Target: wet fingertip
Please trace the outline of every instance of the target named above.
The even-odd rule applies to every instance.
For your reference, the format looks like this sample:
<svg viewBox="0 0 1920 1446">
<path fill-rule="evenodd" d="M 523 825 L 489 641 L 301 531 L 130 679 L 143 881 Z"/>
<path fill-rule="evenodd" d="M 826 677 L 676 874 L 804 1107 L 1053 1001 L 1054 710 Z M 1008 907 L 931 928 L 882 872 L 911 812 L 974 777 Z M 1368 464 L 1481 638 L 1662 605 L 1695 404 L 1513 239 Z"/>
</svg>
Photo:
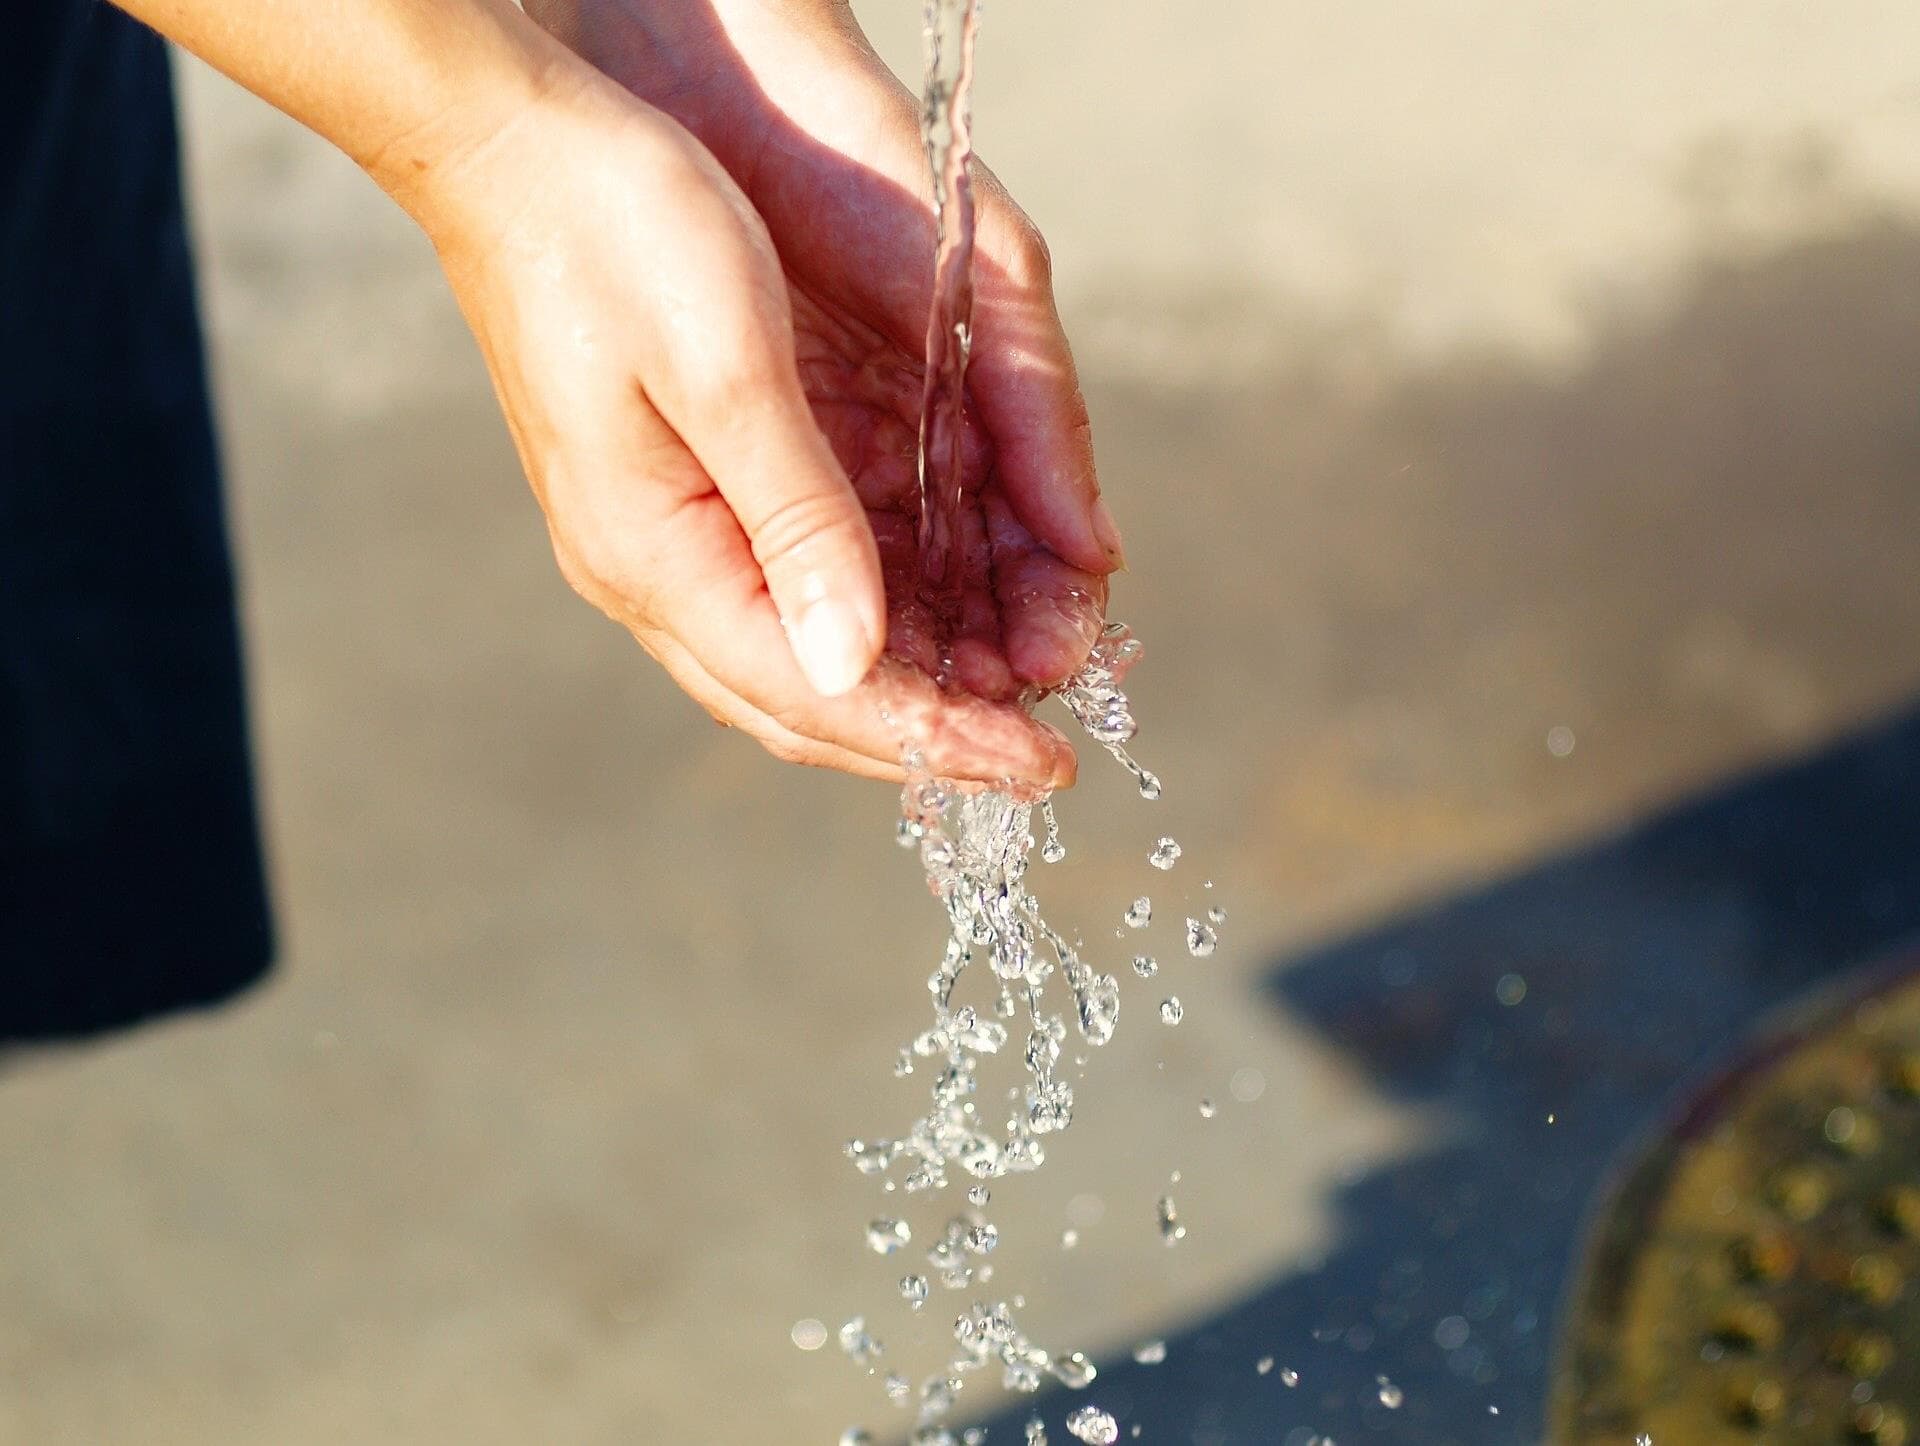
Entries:
<svg viewBox="0 0 1920 1446">
<path fill-rule="evenodd" d="M 1079 620 L 1057 611 L 1029 618 L 1013 631 L 1007 646 L 1007 658 L 1015 676 L 1023 681 L 1045 687 L 1057 686 L 1084 664 L 1097 637 L 1100 624 L 1098 615 Z"/>
<path fill-rule="evenodd" d="M 1124 571 L 1127 565 L 1123 541 L 1117 524 L 1104 498 L 1096 496 L 1090 511 L 1090 522 L 1096 540 L 1107 562 L 1106 571 Z"/>
<path fill-rule="evenodd" d="M 1077 753 L 1064 733 L 1050 724 L 1039 724 L 1054 746 L 1053 768 L 1050 786 L 1056 790 L 1070 789 L 1076 784 L 1078 767 Z"/>
<path fill-rule="evenodd" d="M 975 696 L 998 702 L 1012 698 L 1018 690 L 1018 685 L 1008 664 L 998 648 L 980 639 L 962 639 L 954 646 L 954 661 L 961 688 Z"/>
</svg>

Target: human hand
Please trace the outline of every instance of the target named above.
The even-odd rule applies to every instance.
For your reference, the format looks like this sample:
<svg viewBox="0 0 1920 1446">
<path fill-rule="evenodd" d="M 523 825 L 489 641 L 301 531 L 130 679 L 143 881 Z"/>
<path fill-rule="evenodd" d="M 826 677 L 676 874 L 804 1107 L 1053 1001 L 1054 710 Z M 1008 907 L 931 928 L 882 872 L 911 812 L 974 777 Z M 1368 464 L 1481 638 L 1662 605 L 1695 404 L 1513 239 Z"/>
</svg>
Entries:
<svg viewBox="0 0 1920 1446">
<path fill-rule="evenodd" d="M 908 358 L 883 354 L 859 320 L 790 286 L 759 216 L 713 157 L 674 121 L 597 76 L 566 88 L 446 167 L 415 205 L 483 351 L 565 575 L 580 593 L 630 629 L 690 695 L 783 758 L 898 779 L 901 727 L 917 738 L 933 771 L 962 779 L 1065 785 L 1074 768 L 1064 737 L 1008 703 L 1017 680 L 1060 670 L 1072 649 L 1032 647 L 991 676 L 986 645 L 968 647 L 971 694 L 942 693 L 925 676 L 864 682 L 888 627 L 876 533 L 895 551 L 912 461 L 916 371 Z M 1064 563 L 1004 551 L 1016 587 L 1046 588 Z M 1002 550 L 1028 546 L 1017 519 L 995 520 Z"/>
<path fill-rule="evenodd" d="M 894 650 L 931 669 L 930 622 L 918 600 L 916 436 L 933 237 L 915 103 L 866 44 L 845 7 L 833 2 L 769 5 L 757 0 L 662 4 L 641 0 L 530 0 L 529 12 L 602 70 L 686 123 L 737 180 L 767 225 L 785 277 L 801 378 L 814 414 L 867 510 L 886 573 Z M 921 692 L 920 729 L 941 740 L 930 761 L 951 772 L 960 738 L 989 721 L 978 700 L 1009 702 L 992 724 L 997 735 L 1013 723 L 1021 689 L 1058 683 L 1083 661 L 1103 622 L 1107 573 L 1122 560 L 1117 532 L 1098 496 L 1086 412 L 1053 300 L 1045 244 L 989 173 L 977 168 L 976 300 L 961 530 L 966 606 L 951 658 L 965 696 Z M 818 736 L 827 719 L 802 710 L 785 720 L 796 733 Z M 1056 740 L 1063 783 L 1070 774 L 1069 752 Z M 872 686 L 856 695 L 872 707 L 883 695 Z M 976 765 L 963 776 L 992 777 Z"/>
</svg>

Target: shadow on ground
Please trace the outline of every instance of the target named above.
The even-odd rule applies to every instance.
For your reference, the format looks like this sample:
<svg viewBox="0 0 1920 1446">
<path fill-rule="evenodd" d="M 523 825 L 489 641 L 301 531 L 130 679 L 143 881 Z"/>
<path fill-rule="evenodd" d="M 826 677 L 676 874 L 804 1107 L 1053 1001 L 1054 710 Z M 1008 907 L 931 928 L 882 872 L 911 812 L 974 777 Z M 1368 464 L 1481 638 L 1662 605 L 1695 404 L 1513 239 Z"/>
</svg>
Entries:
<svg viewBox="0 0 1920 1446">
<path fill-rule="evenodd" d="M 1302 956 L 1275 961 L 1267 997 L 1331 1042 L 1379 1092 L 1441 1120 L 1431 1148 L 1341 1180 L 1331 1203 L 1337 1242 L 1323 1260 L 1291 1266 L 1198 1326 L 1170 1337 L 1164 1365 L 1105 1362 L 1093 1398 L 1150 1441 L 1212 1446 L 1379 1438 L 1427 1445 L 1540 1441 L 1558 1315 L 1576 1266 L 1584 1223 L 1622 1151 L 1774 1009 L 1878 957 L 1920 930 L 1920 711 L 1890 654 L 1877 671 L 1867 654 L 1883 619 L 1857 566 L 1890 542 L 1880 524 L 1912 513 L 1920 420 L 1911 396 L 1920 347 L 1912 326 L 1920 236 L 1878 225 L 1755 265 L 1713 269 L 1660 327 L 1609 346 L 1579 376 L 1560 384 L 1492 373 L 1412 386 L 1381 401 L 1379 412 L 1482 461 L 1477 512 L 1452 528 L 1462 587 L 1487 593 L 1487 625 L 1529 616 L 1527 598 L 1577 621 L 1587 573 L 1646 574 L 1573 651 L 1623 649 L 1651 658 L 1727 576 L 1758 639 L 1817 662 L 1823 646 L 1851 653 L 1881 690 L 1881 722 L 1739 777 L 1605 837 Z M 1634 679 L 1648 687 L 1639 712 L 1672 709 L 1652 664 L 1593 668 L 1625 693 L 1605 703 L 1632 739 Z M 1588 528 L 1644 544 L 1608 557 L 1581 540 Z M 1420 690 L 1436 665 L 1410 656 L 1404 689 Z M 1024 1410 L 993 1424 L 989 1439 L 1019 1439 Z M 1043 1402 L 1053 1435 L 1072 1397 Z M 1432 645 L 1411 637 L 1382 643 L 1390 656 Z M 1524 681 L 1488 677 L 1495 695 Z"/>
</svg>

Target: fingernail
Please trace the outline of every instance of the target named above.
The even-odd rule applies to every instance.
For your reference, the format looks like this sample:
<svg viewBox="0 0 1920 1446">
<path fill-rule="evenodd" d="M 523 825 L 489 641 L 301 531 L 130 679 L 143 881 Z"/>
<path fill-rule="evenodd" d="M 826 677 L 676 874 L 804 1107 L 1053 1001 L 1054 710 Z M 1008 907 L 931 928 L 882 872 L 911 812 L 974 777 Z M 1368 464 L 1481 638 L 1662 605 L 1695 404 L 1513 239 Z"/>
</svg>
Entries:
<svg viewBox="0 0 1920 1446">
<path fill-rule="evenodd" d="M 1126 560 L 1122 541 L 1118 527 L 1104 499 L 1096 496 L 1091 513 L 1091 522 L 1096 538 L 1107 557 L 1120 568 L 1125 568 Z"/>
<path fill-rule="evenodd" d="M 805 606 L 796 624 L 788 626 L 789 640 L 799 666 L 813 689 L 824 697 L 837 697 L 855 688 L 865 677 L 873 649 L 855 609 L 838 598 L 826 595 Z"/>
</svg>

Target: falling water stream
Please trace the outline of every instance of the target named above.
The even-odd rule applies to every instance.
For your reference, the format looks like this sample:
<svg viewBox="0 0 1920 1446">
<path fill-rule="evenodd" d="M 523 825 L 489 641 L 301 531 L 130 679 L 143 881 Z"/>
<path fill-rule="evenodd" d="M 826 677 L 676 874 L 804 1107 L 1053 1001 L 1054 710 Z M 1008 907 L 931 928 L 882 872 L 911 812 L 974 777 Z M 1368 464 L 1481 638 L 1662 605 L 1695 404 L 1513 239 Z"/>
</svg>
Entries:
<svg viewBox="0 0 1920 1446">
<path fill-rule="evenodd" d="M 1074 1390 L 1089 1387 L 1097 1373 L 1083 1353 L 1050 1351 L 1030 1339 L 1015 1316 L 1024 1298 L 986 1294 L 1000 1232 L 986 1214 L 994 1181 L 1040 1167 L 1049 1136 L 1070 1127 L 1077 1101 L 1062 1061 L 1071 1033 L 1093 1048 L 1112 1039 L 1120 1012 L 1120 985 L 1047 921 L 1027 884 L 1037 814 L 1043 862 L 1057 862 L 1067 852 L 1050 802 L 1006 791 L 961 789 L 927 773 L 910 739 L 899 842 L 916 850 L 951 928 L 930 980 L 932 1023 L 899 1052 L 895 1074 L 930 1076 L 930 1108 L 902 1132 L 849 1142 L 846 1153 L 860 1171 L 881 1181 L 884 1193 L 929 1199 L 961 1189 L 966 1199 L 932 1240 L 915 1241 L 909 1224 L 891 1209 L 868 1222 L 865 1241 L 874 1253 L 911 1261 L 896 1289 L 910 1311 L 923 1311 L 947 1291 L 959 1298 L 946 1366 L 916 1383 L 886 1366 L 885 1347 L 859 1316 L 840 1327 L 839 1347 L 880 1380 L 893 1403 L 918 1410 L 914 1446 L 951 1446 L 979 1439 L 977 1430 L 957 1435 L 945 1425 L 970 1375 L 996 1368 L 1005 1388 L 1031 1394 L 1051 1378 Z M 937 241 L 920 430 L 920 552 L 925 599 L 936 615 L 950 615 L 960 582 L 954 535 L 961 499 L 960 440 L 971 329 L 973 228 L 968 100 L 977 17 L 974 0 L 926 0 L 927 66 L 922 125 L 935 199 Z M 1125 627 L 1109 624 L 1082 669 L 1055 692 L 1078 724 L 1128 771 L 1143 799 L 1159 799 L 1162 785 L 1127 752 L 1137 727 L 1121 680 L 1141 649 Z M 1075 1439 L 1101 1446 L 1119 1439 L 1119 1423 L 1095 1403 L 1069 1413 L 1065 1428 Z M 982 1088 L 982 1062 L 1003 1054 L 1019 1056 L 1021 1072 L 1002 1116 Z M 1187 920 L 1187 949 L 1197 957 L 1213 952 L 1214 924 Z M 1155 1207 L 1169 1245 L 1185 1234 L 1170 1196 Z M 1171 869 L 1181 855 L 1178 843 L 1161 837 L 1148 856 L 1155 869 Z M 1150 920 L 1151 902 L 1141 897 L 1125 918 L 1136 929 Z M 1169 995 L 1159 1006 L 1163 1023 L 1178 1023 L 1180 1002 Z M 1132 964 L 1142 978 L 1158 973 L 1157 962 L 1142 954 Z M 1046 1429 L 1036 1418 L 1025 1433 L 1032 1446 L 1044 1446 Z M 960 1002 L 963 980 L 975 1002 Z"/>
</svg>

